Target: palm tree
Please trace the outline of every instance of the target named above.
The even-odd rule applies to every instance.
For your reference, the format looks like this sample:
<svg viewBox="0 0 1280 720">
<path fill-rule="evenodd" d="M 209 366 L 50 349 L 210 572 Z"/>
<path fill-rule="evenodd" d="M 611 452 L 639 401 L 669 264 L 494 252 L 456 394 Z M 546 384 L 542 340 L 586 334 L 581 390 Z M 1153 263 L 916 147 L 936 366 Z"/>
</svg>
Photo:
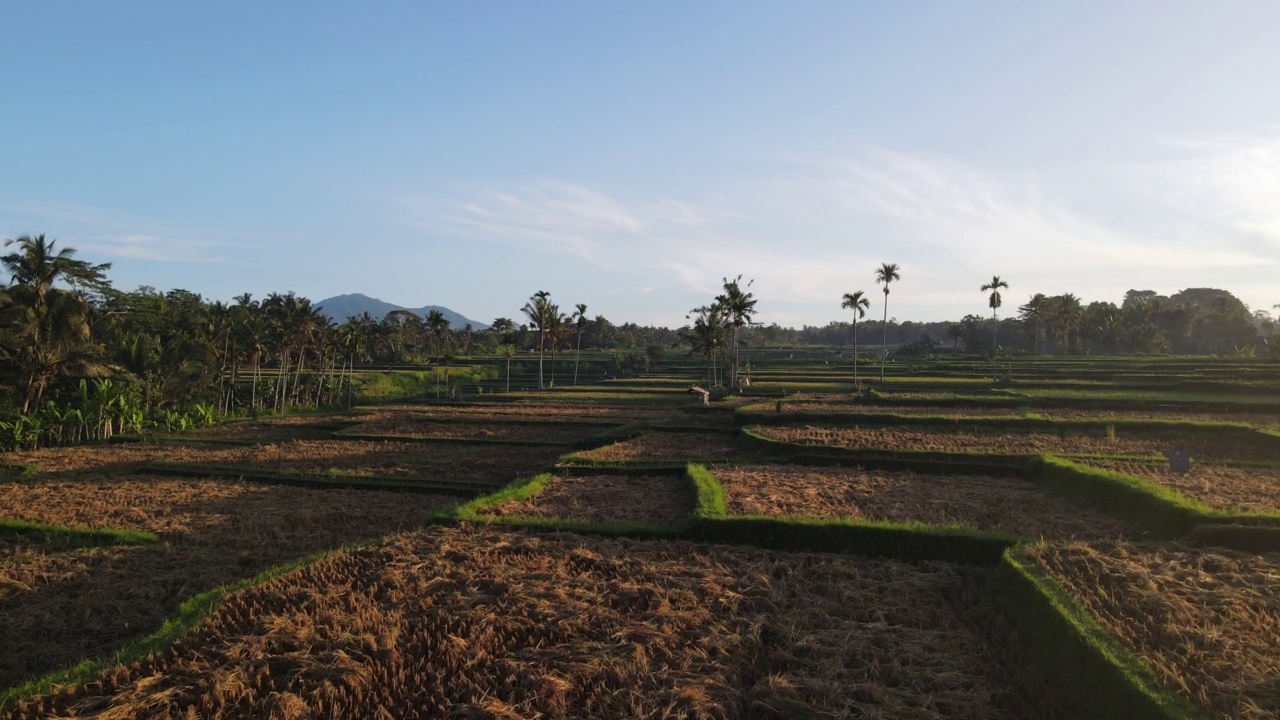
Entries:
<svg viewBox="0 0 1280 720">
<path fill-rule="evenodd" d="M 587 305 L 583 303 L 578 303 L 575 307 L 575 311 L 572 316 L 576 324 L 578 332 L 577 345 L 574 367 L 574 376 L 573 385 L 576 386 L 578 379 L 578 371 L 581 349 L 582 335 L 587 323 Z"/>
<path fill-rule="evenodd" d="M 564 340 L 564 335 L 570 316 L 561 313 L 557 304 L 551 303 L 548 307 L 548 318 L 545 329 L 546 343 L 550 350 L 552 356 L 550 378 L 550 386 L 554 388 L 555 370 L 556 366 L 555 362 L 557 354 Z"/>
<path fill-rule="evenodd" d="M 0 257 L 0 266 L 11 275 L 12 289 L 33 307 L 41 307 L 56 281 L 61 280 L 74 287 L 102 288 L 106 281 L 104 272 L 112 267 L 110 263 L 94 265 L 73 258 L 76 252 L 72 247 L 56 251 L 56 240 L 47 241 L 43 234 L 34 237 L 26 235 L 4 241 L 6 247 L 17 244 L 17 251 Z"/>
<path fill-rule="evenodd" d="M 876 270 L 876 284 L 883 285 L 884 301 L 884 315 L 882 331 L 881 362 L 881 381 L 884 381 L 887 341 L 887 306 L 891 282 L 900 279 L 899 266 L 893 263 L 882 263 L 881 267 Z"/>
<path fill-rule="evenodd" d="M 1039 355 L 1042 336 L 1040 326 L 1041 322 L 1045 315 L 1045 310 L 1047 306 L 1047 297 L 1042 293 L 1037 293 L 1029 298 L 1028 302 L 1019 308 L 1020 316 L 1025 323 L 1029 318 L 1035 321 L 1035 335 L 1033 341 L 1033 351 Z"/>
<path fill-rule="evenodd" d="M 998 276 L 993 276 L 991 282 L 981 285 L 980 292 L 986 292 L 990 291 L 989 306 L 992 310 L 993 314 L 993 357 L 996 352 L 998 345 L 997 341 L 998 335 L 998 319 L 997 310 L 1002 304 L 1001 289 L 1008 289 L 1009 285 Z"/>
<path fill-rule="evenodd" d="M 426 325 L 433 339 L 434 354 L 436 358 L 436 390 L 437 400 L 440 396 L 440 350 L 443 337 L 450 327 L 450 321 L 438 310 L 431 310 L 426 319 Z"/>
<path fill-rule="evenodd" d="M 75 249 L 56 250 L 56 242 L 38 235 L 6 240 L 5 246 L 16 245 L 16 251 L 0 257 L 0 266 L 11 275 L 11 285 L 0 300 L 0 350 L 22 388 L 24 414 L 38 405 L 50 380 L 56 376 L 89 377 L 104 375 L 109 371 L 96 361 L 101 349 L 92 342 L 89 323 L 91 308 L 81 294 L 54 288 L 60 280 L 72 286 L 102 289 L 107 287 L 104 273 L 111 264 L 94 265 L 74 259 Z"/>
<path fill-rule="evenodd" d="M 511 361 L 516 356 L 516 347 L 512 344 L 504 344 L 497 347 L 498 354 L 506 360 L 506 391 L 510 393 L 510 383 Z"/>
<path fill-rule="evenodd" d="M 111 372 L 99 360 L 102 348 L 92 342 L 89 319 L 90 310 L 87 302 L 77 294 L 55 290 L 48 292 L 39 308 L 29 306 L 16 298 L 12 288 L 0 297 L 0 357 L 6 370 L 13 373 L 22 395 L 22 413 L 27 413 L 39 406 L 49 382 L 56 377 L 103 377 Z"/>
<path fill-rule="evenodd" d="M 853 335 L 854 375 L 855 385 L 858 380 L 858 371 L 857 367 L 858 353 L 856 325 L 859 319 L 865 317 L 866 311 L 869 307 L 869 300 L 861 289 L 851 293 L 843 294 L 842 309 L 852 309 L 854 313 L 853 322 Z"/>
<path fill-rule="evenodd" d="M 724 348 L 725 321 L 726 314 L 716 303 L 692 309 L 687 317 L 694 317 L 694 323 L 684 337 L 691 342 L 691 355 L 700 351 L 708 361 L 708 387 L 715 387 L 718 383 L 715 358 Z"/>
<path fill-rule="evenodd" d="M 739 362 L 738 355 L 739 345 L 738 341 L 739 329 L 743 326 L 752 322 L 752 316 L 756 313 L 755 306 L 757 302 L 749 292 L 744 293 L 739 284 L 742 276 L 738 275 L 732 282 L 725 277 L 723 281 L 724 294 L 716 297 L 716 304 L 724 311 L 727 321 L 732 327 L 732 367 L 731 384 L 734 388 L 738 387 L 738 380 Z M 748 288 L 752 284 L 753 280 L 747 283 Z"/>
<path fill-rule="evenodd" d="M 530 325 L 537 329 L 539 338 L 538 342 L 539 354 L 539 389 L 544 389 L 543 372 L 543 360 L 545 333 L 547 327 L 551 321 L 551 309 L 550 294 L 546 291 L 537 291 L 520 310 L 530 320 Z"/>
</svg>

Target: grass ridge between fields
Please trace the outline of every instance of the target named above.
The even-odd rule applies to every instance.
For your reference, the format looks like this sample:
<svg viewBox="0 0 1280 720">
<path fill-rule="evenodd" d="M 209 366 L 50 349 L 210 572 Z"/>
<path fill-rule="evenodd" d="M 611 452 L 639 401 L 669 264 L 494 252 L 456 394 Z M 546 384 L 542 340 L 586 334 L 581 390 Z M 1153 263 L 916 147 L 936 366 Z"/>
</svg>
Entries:
<svg viewBox="0 0 1280 720">
<path fill-rule="evenodd" d="M 1058 703 L 1084 717 L 1107 720 L 1202 720 L 1208 716 L 1191 704 L 1189 700 L 1159 686 L 1152 671 L 1110 633 L 1099 625 L 1065 588 L 1016 547 L 1006 551 L 986 587 L 989 597 L 1019 635 L 1023 644 L 1035 648 L 1035 652 L 1023 652 L 1020 661 L 1056 690 Z"/>
<path fill-rule="evenodd" d="M 142 545 L 160 543 L 161 539 L 158 535 L 146 531 L 118 528 L 97 528 L 50 524 L 7 518 L 0 518 L 0 537 L 14 537 L 69 547 L 90 547 L 114 545 Z"/>
<path fill-rule="evenodd" d="M 695 509 L 687 522 L 674 526 L 633 523 L 598 523 L 568 518 L 536 516 L 497 516 L 482 514 L 481 508 L 526 500 L 541 492 L 554 477 L 552 473 L 542 473 L 518 480 L 500 490 L 457 507 L 440 511 L 442 517 L 453 521 L 500 525 L 525 529 L 653 539 L 675 539 L 752 546 L 775 550 L 821 552 L 895 558 L 910 561 L 937 560 L 984 566 L 996 565 L 1005 549 L 1019 542 L 1015 537 L 957 526 L 933 526 L 922 523 L 844 519 L 728 515 L 724 489 L 703 464 L 689 463 L 684 474 L 696 495 Z"/>
</svg>

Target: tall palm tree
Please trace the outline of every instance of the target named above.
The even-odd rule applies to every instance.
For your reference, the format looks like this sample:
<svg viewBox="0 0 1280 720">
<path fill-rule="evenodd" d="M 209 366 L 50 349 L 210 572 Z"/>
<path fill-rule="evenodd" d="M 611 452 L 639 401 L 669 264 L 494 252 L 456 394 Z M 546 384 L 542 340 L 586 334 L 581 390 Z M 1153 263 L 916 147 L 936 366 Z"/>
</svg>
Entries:
<svg viewBox="0 0 1280 720">
<path fill-rule="evenodd" d="M 56 250 L 56 241 L 26 235 L 5 241 L 6 246 L 17 245 L 16 250 L 0 258 L 0 267 L 11 274 L 11 284 L 0 300 L 0 351 L 22 390 L 24 413 L 38 405 L 50 380 L 56 376 L 91 377 L 107 374 L 108 370 L 97 361 L 101 348 L 93 343 L 90 331 L 90 305 L 79 293 L 59 289 L 54 286 L 60 281 L 74 287 L 106 289 L 105 271 L 111 264 L 94 265 L 74 259 L 75 249 Z"/>
<path fill-rule="evenodd" d="M 497 350 L 500 356 L 506 359 L 506 391 L 510 393 L 510 383 L 511 361 L 516 356 L 516 347 L 512 344 L 504 344 L 497 347 Z"/>
<path fill-rule="evenodd" d="M 732 387 L 738 387 L 739 358 L 739 328 L 752 322 L 752 317 L 756 312 L 755 306 L 757 301 L 750 292 L 743 292 L 739 284 L 742 278 L 741 274 L 731 281 L 724 277 L 724 293 L 716 298 L 716 304 L 721 307 L 732 330 L 732 366 L 731 383 Z M 753 280 L 746 283 L 749 288 Z"/>
<path fill-rule="evenodd" d="M 573 385 L 576 386 L 578 379 L 578 370 L 580 358 L 583 331 L 586 327 L 587 321 L 586 311 L 588 306 L 582 302 L 575 305 L 575 311 L 572 316 L 578 330 L 577 345 L 574 367 L 574 376 Z"/>
<path fill-rule="evenodd" d="M 881 381 L 884 381 L 887 342 L 887 307 L 891 282 L 900 279 L 899 266 L 894 263 L 882 263 L 881 267 L 876 270 L 876 283 L 883 286 L 884 302 L 884 314 L 882 332 L 881 361 Z"/>
<path fill-rule="evenodd" d="M 858 319 L 865 317 L 866 311 L 869 307 L 869 300 L 861 289 L 851 293 L 843 294 L 842 309 L 853 309 L 853 335 L 854 375 L 855 385 L 858 380 L 858 370 L 857 366 L 858 356 L 857 334 L 856 327 Z"/>
<path fill-rule="evenodd" d="M 551 304 L 549 291 L 537 291 L 521 309 L 533 327 L 538 331 L 539 365 L 539 389 L 544 389 L 543 370 L 544 344 L 546 327 L 551 323 Z"/>
<path fill-rule="evenodd" d="M 438 310 L 431 310 L 426 319 L 426 325 L 433 341 L 434 354 L 436 358 L 436 390 L 437 400 L 440 396 L 440 351 L 442 340 L 450 325 L 450 321 Z"/>
<path fill-rule="evenodd" d="M 989 302 L 989 306 L 992 310 L 993 314 L 993 357 L 997 349 L 998 345 L 997 339 L 998 337 L 998 319 L 997 310 L 1002 304 L 1002 297 L 1000 293 L 1000 289 L 1008 289 L 1009 285 L 998 276 L 993 276 L 992 280 L 988 283 L 981 285 L 980 292 L 986 292 L 990 291 Z"/>
<path fill-rule="evenodd" d="M 0 266 L 11 275 L 12 289 L 31 306 L 40 307 L 56 282 L 60 280 L 74 287 L 101 288 L 106 282 L 104 272 L 112 267 L 110 263 L 94 265 L 73 258 L 76 252 L 73 248 L 56 249 L 56 240 L 46 240 L 44 234 L 33 236 L 26 235 L 4 241 L 6 246 L 17 245 L 16 251 L 0 257 Z"/>
<path fill-rule="evenodd" d="M 1019 308 L 1020 316 L 1024 323 L 1029 319 L 1034 320 L 1035 326 L 1035 335 L 1033 339 L 1033 351 L 1039 355 L 1042 336 L 1040 327 L 1047 305 L 1047 298 L 1042 292 L 1029 297 L 1028 302 Z"/>
<path fill-rule="evenodd" d="M 559 306 L 553 303 L 549 307 L 548 321 L 545 328 L 546 342 L 552 354 L 550 378 L 550 386 L 554 387 L 556 356 L 564 342 L 571 318 L 568 314 L 562 314 L 559 310 Z"/>
<path fill-rule="evenodd" d="M 708 376 L 708 388 L 718 386 L 716 357 L 724 348 L 724 338 L 726 326 L 726 313 L 714 302 L 710 305 L 694 308 L 687 317 L 692 317 L 695 321 L 684 337 L 692 344 L 690 354 L 701 352 L 707 360 Z"/>
</svg>

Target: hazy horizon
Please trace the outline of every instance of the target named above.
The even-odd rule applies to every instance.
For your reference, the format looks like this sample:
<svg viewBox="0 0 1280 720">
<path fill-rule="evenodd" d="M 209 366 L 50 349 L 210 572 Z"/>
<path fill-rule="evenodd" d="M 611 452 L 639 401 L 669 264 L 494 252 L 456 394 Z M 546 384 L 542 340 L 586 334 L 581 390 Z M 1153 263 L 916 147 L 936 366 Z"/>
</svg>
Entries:
<svg viewBox="0 0 1280 720">
<path fill-rule="evenodd" d="M 979 286 L 997 274 L 1009 282 L 1003 316 L 1037 292 L 1120 302 L 1126 289 L 1224 288 L 1257 310 L 1280 304 L 1280 89 L 1271 77 L 1280 65 L 1280 5 L 1266 2 L 1182 3 L 961 4 L 727 3 L 439 6 L 395 2 L 372 9 L 333 4 L 179 6 L 151 1 L 95 5 L 53 2 L 0 9 L 0 60 L 8 69 L 9 112 L 0 119 L 0 238 L 43 233 L 94 262 L 111 261 L 117 287 L 183 288 L 217 299 L 292 290 L 315 301 L 356 292 L 402 306 L 442 305 L 480 322 L 511 317 L 537 289 L 616 321 L 678 327 L 691 307 L 705 303 L 727 275 L 754 279 L 760 322 L 797 327 L 847 319 L 840 295 L 860 288 L 873 299 L 868 318 L 882 316 L 873 270 L 885 261 L 901 265 L 888 316 L 932 322 L 989 312 Z"/>
</svg>

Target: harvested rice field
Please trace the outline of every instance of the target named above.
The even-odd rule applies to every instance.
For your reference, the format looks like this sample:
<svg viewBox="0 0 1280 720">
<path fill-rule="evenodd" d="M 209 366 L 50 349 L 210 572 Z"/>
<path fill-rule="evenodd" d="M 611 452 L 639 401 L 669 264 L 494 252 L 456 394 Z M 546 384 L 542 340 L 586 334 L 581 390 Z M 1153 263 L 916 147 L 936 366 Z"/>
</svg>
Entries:
<svg viewBox="0 0 1280 720">
<path fill-rule="evenodd" d="M 353 415 L 344 413 L 310 414 L 236 421 L 229 422 L 210 428 L 200 429 L 173 437 L 181 439 L 230 441 L 264 443 L 303 439 L 312 440 L 327 439 L 336 430 L 354 421 Z"/>
<path fill-rule="evenodd" d="M 1175 473 L 1170 471 L 1167 464 L 1091 460 L 1088 465 L 1127 474 L 1165 486 L 1183 495 L 1216 508 L 1244 511 L 1269 512 L 1280 511 L 1280 467 L 1234 466 L 1210 463 L 1193 463 L 1189 473 Z"/>
<path fill-rule="evenodd" d="M 526 443 L 567 444 L 586 438 L 608 427 L 564 423 L 502 422 L 478 420 L 474 422 L 427 420 L 401 416 L 356 424 L 342 431 L 337 435 L 370 436 L 446 440 L 504 441 Z"/>
<path fill-rule="evenodd" d="M 732 437 L 725 433 L 651 432 L 637 437 L 574 454 L 583 459 L 603 461 L 657 461 L 680 462 L 696 460 L 713 460 L 731 458 L 736 452 Z"/>
<path fill-rule="evenodd" d="M 631 523 L 671 526 L 686 522 L 693 512 L 695 499 L 691 483 L 683 476 L 642 476 L 593 475 L 584 477 L 554 476 L 543 490 L 526 500 L 506 502 L 484 508 L 481 513 L 496 516 L 545 516 L 605 523 Z"/>
<path fill-rule="evenodd" d="M 189 597 L 222 584 L 249 577 L 269 567 L 314 552 L 423 525 L 440 508 L 456 502 L 455 498 L 370 491 L 305 489 L 245 483 L 145 477 L 70 481 L 24 480 L 0 485 L 0 503 L 7 517 L 62 524 L 143 529 L 161 534 L 164 543 L 144 546 L 67 549 L 17 541 L 0 544 L 0 627 L 4 627 L 4 652 L 0 654 L 0 688 L 89 658 L 106 656 L 129 641 L 151 633 Z"/>
<path fill-rule="evenodd" d="M 32 465 L 42 474 L 86 473 L 101 474 L 123 474 L 154 463 L 200 467 L 238 468 L 307 475 L 314 475 L 386 478 L 427 478 L 503 485 L 517 477 L 551 467 L 560 452 L 558 448 L 522 447 L 487 447 L 477 453 L 476 448 L 446 444 L 432 445 L 404 442 L 325 440 L 321 441 L 296 441 L 250 446 L 228 446 L 130 443 L 59 448 L 11 454 L 12 462 Z"/>
<path fill-rule="evenodd" d="M 494 404 L 466 406 L 410 406 L 403 408 L 417 414 L 436 419 L 489 417 L 511 419 L 524 419 L 550 422 L 561 421 L 579 421 L 628 422 L 639 419 L 650 419 L 664 416 L 671 411 L 663 408 L 628 406 L 611 406 L 585 403 L 579 404 Z"/>
<path fill-rule="evenodd" d="M 383 545 L 346 552 L 229 597 L 196 631 L 171 649 L 82 685 L 11 707 L 3 716 L 24 719 L 76 714 L 117 717 L 601 717 L 763 717 L 1013 718 L 1029 716 L 1015 691 L 955 601 L 973 571 L 943 564 L 913 565 L 891 561 L 725 547 L 516 532 L 463 526 L 432 529 L 392 539 Z"/>
<path fill-rule="evenodd" d="M 791 465 L 713 466 L 712 471 L 724 488 L 730 513 L 742 515 L 788 516 L 898 521 L 916 521 L 939 526 L 954 525 L 1030 538 L 1117 538 L 1125 534 L 1124 524 L 1095 510 L 1077 506 L 1042 491 L 1029 482 L 1016 479 L 974 476 L 929 475 L 907 472 L 891 472 L 846 468 L 820 468 Z"/>
<path fill-rule="evenodd" d="M 1192 700 L 1214 718 L 1280 718 L 1280 606 L 1275 602 L 1280 585 L 1280 554 L 1253 555 L 1223 550 L 1210 551 L 1175 545 L 1145 546 L 1123 543 L 1094 545 L 1073 544 L 1030 547 L 1028 553 L 1075 596 L 1099 622 L 1151 668 L 1162 685 Z"/>
<path fill-rule="evenodd" d="M 855 417 L 860 414 L 940 417 L 959 420 L 978 417 L 1007 417 L 1011 419 L 1031 417 L 1059 420 L 1137 421 L 1150 420 L 1189 422 L 1212 422 L 1245 423 L 1264 428 L 1280 428 L 1280 417 L 1274 415 L 1232 412 L 1216 413 L 1190 412 L 1166 412 L 1147 410 L 1130 411 L 1107 409 L 1092 410 L 1047 408 L 1025 409 L 1021 408 L 977 405 L 966 407 L 944 406 L 894 406 L 841 402 L 817 402 L 796 401 L 782 403 L 783 414 L 814 413 L 840 413 Z M 756 412 L 776 413 L 776 405 L 764 404 L 750 409 Z"/>
<path fill-rule="evenodd" d="M 1037 432 L 1025 433 L 962 431 L 909 427 L 872 428 L 755 426 L 755 431 L 768 438 L 788 443 L 862 449 L 906 450 L 963 453 L 1034 454 L 1039 453 L 1162 457 L 1160 453 L 1178 442 L 1195 456 L 1207 459 L 1242 459 L 1259 460 L 1280 459 L 1280 443 L 1274 438 L 1260 436 L 1253 442 L 1242 443 L 1228 438 L 1191 434 L 1174 438 L 1142 436 L 1119 431 L 1114 441 L 1106 436 L 1081 433 L 1061 434 Z"/>
</svg>

